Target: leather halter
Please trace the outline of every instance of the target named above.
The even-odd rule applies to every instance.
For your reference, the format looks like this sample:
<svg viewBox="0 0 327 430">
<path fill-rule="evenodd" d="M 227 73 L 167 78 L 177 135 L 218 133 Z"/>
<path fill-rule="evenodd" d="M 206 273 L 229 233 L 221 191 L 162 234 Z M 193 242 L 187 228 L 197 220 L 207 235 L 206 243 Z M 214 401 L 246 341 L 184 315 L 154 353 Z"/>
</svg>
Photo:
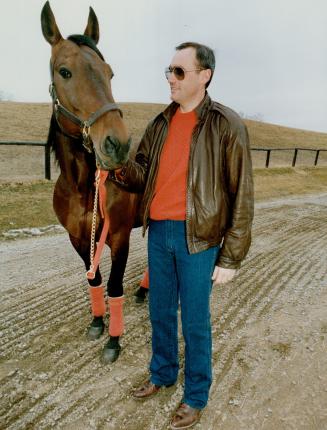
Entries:
<svg viewBox="0 0 327 430">
<path fill-rule="evenodd" d="M 50 62 L 51 83 L 49 87 L 49 91 L 53 102 L 54 110 L 55 115 L 57 123 L 62 131 L 68 136 L 76 139 L 78 137 L 71 135 L 67 134 L 63 129 L 58 119 L 58 114 L 61 114 L 75 124 L 79 126 L 82 134 L 83 140 L 83 145 L 88 152 L 92 153 L 92 142 L 90 137 L 90 133 L 91 127 L 98 119 L 106 113 L 110 111 L 118 111 L 123 118 L 122 112 L 116 103 L 108 103 L 103 106 L 95 112 L 93 112 L 87 120 L 83 120 L 63 106 L 60 102 L 55 88 L 54 80 L 54 76 L 53 69 Z"/>
</svg>

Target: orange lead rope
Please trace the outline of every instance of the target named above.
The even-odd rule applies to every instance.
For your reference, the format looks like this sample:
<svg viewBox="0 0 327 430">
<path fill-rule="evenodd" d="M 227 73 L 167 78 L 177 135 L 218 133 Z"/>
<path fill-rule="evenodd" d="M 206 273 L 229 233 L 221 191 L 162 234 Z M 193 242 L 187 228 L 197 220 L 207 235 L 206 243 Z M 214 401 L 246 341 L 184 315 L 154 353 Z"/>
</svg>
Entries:
<svg viewBox="0 0 327 430">
<path fill-rule="evenodd" d="M 106 210 L 106 190 L 105 183 L 109 172 L 105 170 L 97 169 L 96 174 L 95 191 L 93 212 L 92 221 L 91 235 L 90 256 L 90 268 L 86 274 L 87 279 L 91 280 L 95 278 L 95 274 L 99 265 L 100 260 L 104 245 L 108 234 L 109 228 L 109 218 L 108 214 Z M 98 202 L 98 198 L 99 200 L 100 213 L 103 220 L 104 218 L 104 223 L 101 234 L 100 239 L 97 245 L 95 254 L 94 255 L 95 241 L 96 225 Z"/>
</svg>

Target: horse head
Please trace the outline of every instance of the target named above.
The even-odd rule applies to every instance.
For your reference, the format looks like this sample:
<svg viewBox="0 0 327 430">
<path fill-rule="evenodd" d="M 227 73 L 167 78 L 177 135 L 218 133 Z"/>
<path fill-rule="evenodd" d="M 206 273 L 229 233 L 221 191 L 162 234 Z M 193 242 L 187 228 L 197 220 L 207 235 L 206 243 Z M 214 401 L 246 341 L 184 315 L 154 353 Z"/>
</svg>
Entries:
<svg viewBox="0 0 327 430">
<path fill-rule="evenodd" d="M 127 160 L 130 146 L 130 138 L 119 108 L 114 101 L 111 88 L 111 81 L 114 75 L 111 67 L 105 61 L 97 46 L 99 38 L 99 24 L 95 13 L 90 6 L 88 22 L 83 35 L 73 35 L 65 39 L 61 35 L 48 0 L 42 10 L 41 15 L 42 33 L 52 48 L 50 67 L 52 81 L 50 87 L 50 92 L 53 100 L 54 112 L 57 122 L 63 133 L 73 138 L 80 139 L 89 151 L 94 150 L 98 167 L 107 170 L 117 168 Z"/>
</svg>

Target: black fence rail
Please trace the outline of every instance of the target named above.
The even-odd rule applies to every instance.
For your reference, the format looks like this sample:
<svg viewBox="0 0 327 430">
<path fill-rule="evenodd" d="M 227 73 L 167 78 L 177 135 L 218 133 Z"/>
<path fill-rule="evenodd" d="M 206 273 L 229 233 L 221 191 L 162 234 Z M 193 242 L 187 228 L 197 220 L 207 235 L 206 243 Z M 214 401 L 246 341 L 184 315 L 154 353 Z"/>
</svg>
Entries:
<svg viewBox="0 0 327 430">
<path fill-rule="evenodd" d="M 268 168 L 269 166 L 270 160 L 270 156 L 272 151 L 294 151 L 294 153 L 292 163 L 292 167 L 295 167 L 297 159 L 298 153 L 300 151 L 309 151 L 314 152 L 316 153 L 314 161 L 314 166 L 316 166 L 317 165 L 320 152 L 327 151 L 327 149 L 319 149 L 299 148 L 251 148 L 252 151 L 264 151 L 266 152 L 266 156 L 265 167 Z"/>
<path fill-rule="evenodd" d="M 298 148 L 251 148 L 252 151 L 266 151 L 266 156 L 265 167 L 267 168 L 269 167 L 271 152 L 274 151 L 294 151 L 292 163 L 292 167 L 296 166 L 297 157 L 299 151 L 308 151 L 315 152 L 314 166 L 317 165 L 320 152 L 327 151 L 327 149 L 320 149 Z M 0 141 L 0 145 L 5 145 L 28 146 L 39 146 L 44 147 L 44 165 L 45 179 L 51 180 L 51 169 L 50 154 L 51 150 L 49 145 L 45 142 L 29 142 L 7 141 Z"/>
</svg>

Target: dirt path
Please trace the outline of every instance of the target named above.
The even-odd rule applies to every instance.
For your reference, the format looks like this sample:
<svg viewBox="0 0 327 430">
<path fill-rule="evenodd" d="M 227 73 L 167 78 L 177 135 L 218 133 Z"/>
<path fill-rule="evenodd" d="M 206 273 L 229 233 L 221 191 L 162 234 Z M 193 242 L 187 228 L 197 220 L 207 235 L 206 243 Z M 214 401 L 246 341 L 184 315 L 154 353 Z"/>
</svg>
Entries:
<svg viewBox="0 0 327 430">
<path fill-rule="evenodd" d="M 146 378 L 150 349 L 150 332 L 146 305 L 136 305 L 132 296 L 146 262 L 145 244 L 138 229 L 133 234 L 131 251 L 125 278 L 126 298 L 126 332 L 122 339 L 122 352 L 118 361 L 110 366 L 100 365 L 99 354 L 106 338 L 90 343 L 85 338 L 85 329 L 89 321 L 87 290 L 81 263 L 69 244 L 65 234 L 0 243 L 1 314 L 0 401 L 0 429 L 93 429 L 162 430 L 167 428 L 170 415 L 182 396 L 182 376 L 176 386 L 164 390 L 155 398 L 141 404 L 131 398 L 129 390 Z M 209 404 L 196 429 L 242 430 L 327 429 L 327 227 L 327 194 L 258 204 L 256 208 L 252 248 L 233 285 L 213 289 L 212 297 L 214 379 Z M 183 351 L 181 351 L 181 368 L 183 368 Z"/>
</svg>

